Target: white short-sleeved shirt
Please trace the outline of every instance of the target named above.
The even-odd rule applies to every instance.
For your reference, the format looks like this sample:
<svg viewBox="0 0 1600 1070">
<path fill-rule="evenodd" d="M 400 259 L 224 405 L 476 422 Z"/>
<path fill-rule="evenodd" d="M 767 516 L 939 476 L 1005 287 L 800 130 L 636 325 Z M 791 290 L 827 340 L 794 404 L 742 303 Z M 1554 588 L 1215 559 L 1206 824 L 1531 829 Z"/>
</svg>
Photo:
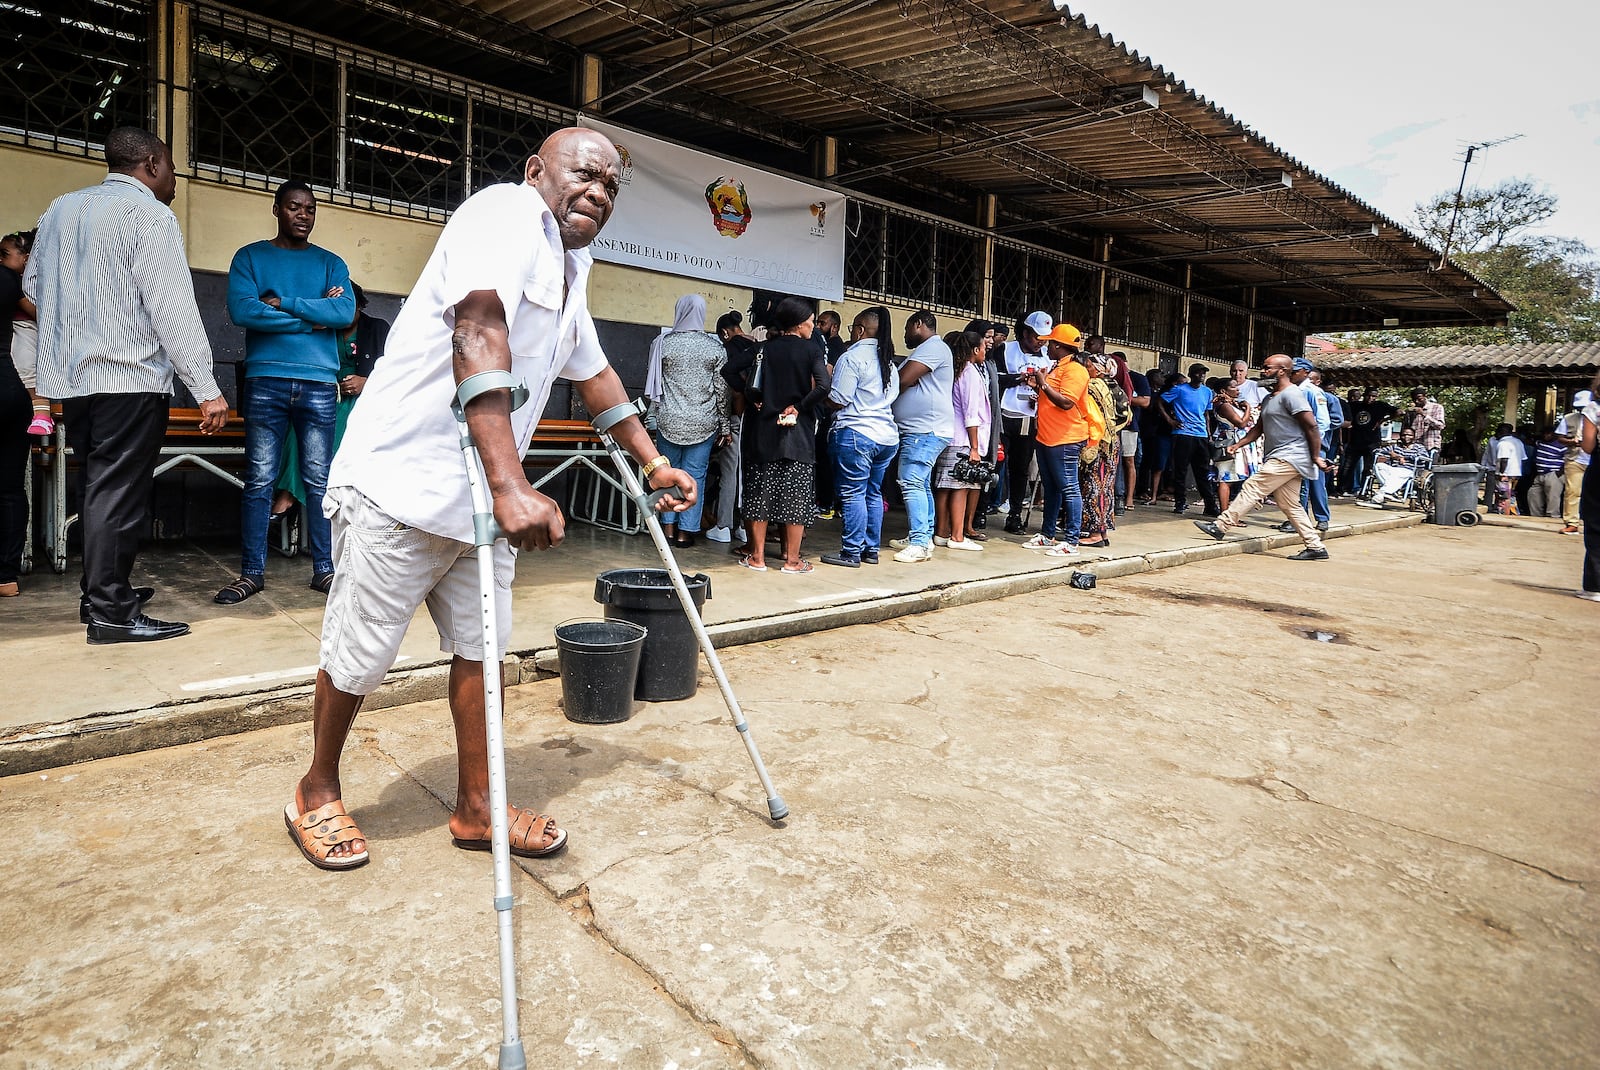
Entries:
<svg viewBox="0 0 1600 1070">
<path fill-rule="evenodd" d="M 1494 467 L 1498 468 L 1500 459 L 1507 461 L 1503 475 L 1509 478 L 1521 478 L 1523 463 L 1526 458 L 1526 450 L 1521 441 L 1513 435 L 1507 435 L 1497 440 Z"/>
<path fill-rule="evenodd" d="M 471 196 L 452 216 L 391 330 L 384 353 L 353 411 L 329 476 L 329 487 L 354 487 L 398 522 L 468 544 L 473 540 L 472 506 L 457 424 L 450 406 L 456 389 L 452 364 L 455 305 L 476 290 L 497 292 L 506 314 L 514 378 L 528 387 L 529 401 L 510 415 L 518 452 L 526 449 L 557 377 L 582 382 L 607 368 L 587 306 L 586 286 L 592 261 L 588 250 L 564 251 L 553 215 L 537 190 L 528 185 L 499 184 Z"/>
</svg>

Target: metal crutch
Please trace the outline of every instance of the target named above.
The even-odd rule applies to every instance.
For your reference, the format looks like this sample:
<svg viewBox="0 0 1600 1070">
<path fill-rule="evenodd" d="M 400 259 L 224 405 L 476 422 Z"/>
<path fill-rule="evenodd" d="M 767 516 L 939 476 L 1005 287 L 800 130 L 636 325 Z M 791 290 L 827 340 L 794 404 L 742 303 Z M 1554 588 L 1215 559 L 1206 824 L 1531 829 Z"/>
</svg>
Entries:
<svg viewBox="0 0 1600 1070">
<path fill-rule="evenodd" d="M 526 403 L 529 395 L 525 386 L 517 383 L 508 371 L 496 370 L 471 375 L 460 383 L 451 406 L 457 421 L 473 506 L 474 536 L 478 568 L 484 644 L 483 677 L 491 823 L 491 835 L 502 998 L 503 1036 L 499 1054 L 499 1070 L 526 1070 L 526 1058 L 519 1031 L 512 921 L 512 895 L 502 721 L 501 666 L 497 657 L 498 645 L 493 557 L 495 543 L 503 534 L 494 522 L 492 503 L 479 454 L 467 428 L 465 408 L 470 401 L 489 390 L 510 389 L 512 411 Z"/>
<path fill-rule="evenodd" d="M 723 669 L 713 644 L 666 540 L 654 505 L 667 491 L 647 492 L 638 479 L 632 461 L 609 432 L 628 417 L 640 415 L 637 402 L 625 402 L 607 409 L 592 418 L 592 422 L 618 473 L 626 492 L 639 509 L 663 563 L 666 567 L 685 613 L 715 678 L 736 729 L 740 734 L 766 797 L 772 821 L 782 820 L 790 814 L 787 806 L 772 784 L 741 708 Z"/>
</svg>

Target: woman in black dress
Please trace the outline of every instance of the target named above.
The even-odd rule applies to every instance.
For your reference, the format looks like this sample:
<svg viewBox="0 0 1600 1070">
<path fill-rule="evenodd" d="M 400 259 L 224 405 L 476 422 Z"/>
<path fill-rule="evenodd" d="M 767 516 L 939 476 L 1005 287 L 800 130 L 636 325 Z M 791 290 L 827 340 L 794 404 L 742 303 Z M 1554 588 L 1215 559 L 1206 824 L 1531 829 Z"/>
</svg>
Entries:
<svg viewBox="0 0 1600 1070">
<path fill-rule="evenodd" d="M 818 407 L 823 404 L 831 384 L 824 351 L 813 342 L 814 314 L 807 301 L 791 297 L 780 302 L 773 313 L 778 334 L 768 338 L 763 347 L 758 387 L 747 392 L 747 402 L 757 407 L 755 461 L 745 467 L 745 515 L 748 531 L 748 550 L 738 558 L 743 567 L 766 572 L 764 553 L 768 524 L 783 524 L 784 573 L 812 572 L 813 565 L 799 556 L 804 529 L 815 520 L 814 438 Z"/>
</svg>

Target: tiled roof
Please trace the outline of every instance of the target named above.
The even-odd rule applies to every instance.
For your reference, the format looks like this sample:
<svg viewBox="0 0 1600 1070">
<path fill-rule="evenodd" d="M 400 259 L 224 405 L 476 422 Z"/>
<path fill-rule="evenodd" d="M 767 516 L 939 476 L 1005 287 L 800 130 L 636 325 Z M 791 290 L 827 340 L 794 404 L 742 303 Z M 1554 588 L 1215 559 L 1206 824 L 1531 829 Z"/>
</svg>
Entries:
<svg viewBox="0 0 1600 1070">
<path fill-rule="evenodd" d="M 1321 369 L 1357 376 L 1364 372 L 1382 375 L 1414 373 L 1420 376 L 1441 376 L 1452 380 L 1497 378 L 1506 374 L 1567 379 L 1592 376 L 1600 369 L 1600 342 L 1558 342 L 1344 350 L 1317 354 L 1314 358 Z"/>
</svg>

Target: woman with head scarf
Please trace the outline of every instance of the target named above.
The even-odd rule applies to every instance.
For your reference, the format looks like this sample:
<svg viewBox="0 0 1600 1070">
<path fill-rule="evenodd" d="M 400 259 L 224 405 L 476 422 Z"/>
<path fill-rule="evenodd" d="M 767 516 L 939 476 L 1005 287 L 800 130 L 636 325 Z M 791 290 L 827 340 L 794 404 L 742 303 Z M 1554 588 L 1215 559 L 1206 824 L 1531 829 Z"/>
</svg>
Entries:
<svg viewBox="0 0 1600 1070">
<path fill-rule="evenodd" d="M 720 373 L 728 355 L 721 341 L 705 332 L 705 299 L 698 294 L 688 294 L 677 299 L 673 325 L 652 343 L 646 390 L 656 422 L 658 446 L 671 466 L 688 472 L 696 481 L 697 501 L 680 514 L 662 514 L 662 525 L 668 541 L 679 547 L 693 546 L 701 525 L 705 481 L 713 446 L 729 442 L 731 410 L 727 384 Z"/>
</svg>

